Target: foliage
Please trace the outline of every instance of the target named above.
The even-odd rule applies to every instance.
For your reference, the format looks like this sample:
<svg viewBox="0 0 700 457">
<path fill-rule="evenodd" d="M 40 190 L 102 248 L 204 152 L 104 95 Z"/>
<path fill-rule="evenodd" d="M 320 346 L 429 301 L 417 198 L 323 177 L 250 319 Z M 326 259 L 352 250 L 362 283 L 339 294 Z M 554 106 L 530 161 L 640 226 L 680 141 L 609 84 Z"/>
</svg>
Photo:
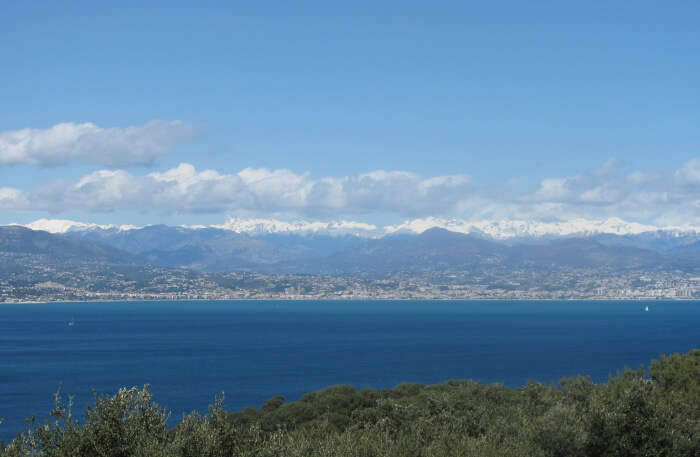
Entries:
<svg viewBox="0 0 700 457">
<path fill-rule="evenodd" d="M 167 429 L 167 412 L 153 402 L 148 387 L 123 389 L 111 397 L 95 397 L 95 403 L 87 409 L 83 423 L 71 414 L 71 399 L 65 404 L 58 393 L 51 420 L 41 425 L 30 419 L 26 430 L 0 452 L 0 457 L 39 456 L 125 457 L 130 456 L 364 456 L 530 456 L 535 457 L 582 456 L 659 456 L 690 457 L 700 455 L 700 349 L 684 355 L 663 356 L 651 364 L 650 370 L 626 370 L 599 386 L 586 377 L 563 379 L 558 387 L 532 383 L 518 389 L 511 389 L 498 385 L 483 385 L 467 380 L 453 380 L 437 385 L 405 384 L 386 390 L 357 390 L 350 386 L 337 386 L 305 395 L 298 402 L 286 403 L 283 397 L 274 397 L 258 410 L 249 408 L 236 412 L 223 409 L 223 396 L 217 398 L 206 414 L 190 413 L 173 428 Z"/>
</svg>

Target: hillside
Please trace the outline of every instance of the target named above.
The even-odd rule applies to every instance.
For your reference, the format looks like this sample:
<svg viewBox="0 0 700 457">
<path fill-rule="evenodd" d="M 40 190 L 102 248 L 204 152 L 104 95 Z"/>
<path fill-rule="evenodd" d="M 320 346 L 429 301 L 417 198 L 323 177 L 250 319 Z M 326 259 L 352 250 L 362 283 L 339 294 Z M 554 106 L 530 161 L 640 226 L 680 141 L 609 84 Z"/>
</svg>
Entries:
<svg viewBox="0 0 700 457">
<path fill-rule="evenodd" d="M 67 232 L 66 236 L 75 239 L 97 242 L 117 248 L 142 257 L 154 264 L 166 267 L 177 267 L 209 272 L 225 272 L 245 270 L 253 270 L 282 262 L 292 262 L 323 257 L 345 247 L 360 244 L 362 239 L 349 235 L 338 236 L 320 235 L 307 236 L 294 234 L 263 234 L 258 236 L 215 228 L 190 228 L 156 225 L 132 230 L 103 229 L 81 230 Z"/>
<path fill-rule="evenodd" d="M 114 299 L 127 298 L 134 294 L 144 297 L 154 294 L 174 294 L 181 293 L 200 294 L 207 290 L 217 290 L 216 284 L 201 278 L 189 271 L 180 269 L 167 269 L 151 264 L 144 258 L 104 244 L 86 240 L 79 240 L 63 235 L 37 231 L 15 226 L 0 227 L 0 300 L 70 300 L 99 299 L 104 296 Z"/>
<path fill-rule="evenodd" d="M 145 263 L 143 259 L 122 250 L 104 244 L 86 240 L 78 240 L 67 236 L 52 234 L 42 231 L 31 230 L 20 226 L 0 226 L 0 252 L 4 262 L 14 258 L 18 259 L 32 257 L 48 264 L 58 264 L 67 265 L 83 263 L 116 264 L 122 265 L 127 264 L 133 265 Z"/>
<path fill-rule="evenodd" d="M 609 270 L 613 269 L 621 271 L 637 269 L 658 270 L 671 269 L 683 264 L 677 259 L 651 250 L 625 246 L 605 245 L 592 239 L 574 238 L 556 239 L 535 244 L 531 243 L 507 245 L 473 235 L 457 233 L 443 229 L 433 228 L 419 235 L 396 235 L 368 241 L 354 248 L 343 250 L 326 258 L 304 263 L 305 271 L 331 273 L 356 273 L 360 272 L 381 273 L 400 271 L 416 272 L 493 269 L 512 270 L 525 268 L 539 271 L 566 268 Z M 697 269 L 696 257 L 691 257 L 691 261 L 684 264 L 687 269 Z"/>
</svg>

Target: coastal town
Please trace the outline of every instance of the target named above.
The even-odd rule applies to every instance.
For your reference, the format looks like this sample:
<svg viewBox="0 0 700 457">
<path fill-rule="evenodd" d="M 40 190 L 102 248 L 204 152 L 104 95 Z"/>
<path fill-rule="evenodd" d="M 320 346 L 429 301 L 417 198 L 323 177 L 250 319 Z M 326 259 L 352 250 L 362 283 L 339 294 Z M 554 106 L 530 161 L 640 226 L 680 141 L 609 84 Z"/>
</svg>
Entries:
<svg viewBox="0 0 700 457">
<path fill-rule="evenodd" d="M 198 274 L 186 270 L 153 268 L 137 278 L 123 272 L 102 272 L 80 271 L 55 275 L 46 275 L 41 279 L 13 281 L 4 276 L 0 281 L 0 302 L 102 301 L 125 300 L 157 300 L 320 299 L 324 300 L 345 299 L 497 299 L 610 300 L 700 299 L 700 277 L 685 273 L 636 271 L 623 273 L 609 271 L 572 269 L 549 272 L 522 270 L 467 271 L 414 273 L 396 273 L 385 277 L 284 274 L 270 275 L 246 272 L 223 274 Z"/>
</svg>

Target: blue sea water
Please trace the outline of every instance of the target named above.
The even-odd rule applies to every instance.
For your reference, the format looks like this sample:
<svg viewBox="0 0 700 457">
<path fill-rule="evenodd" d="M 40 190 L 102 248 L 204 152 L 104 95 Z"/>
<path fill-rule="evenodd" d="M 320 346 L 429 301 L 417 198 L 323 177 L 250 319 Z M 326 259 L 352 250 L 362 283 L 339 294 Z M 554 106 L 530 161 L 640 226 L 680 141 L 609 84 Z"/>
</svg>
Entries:
<svg viewBox="0 0 700 457">
<path fill-rule="evenodd" d="M 191 410 L 205 411 L 215 395 L 224 391 L 228 409 L 262 405 L 268 398 L 280 394 L 293 401 L 303 394 L 335 384 L 380 388 L 407 382 L 434 383 L 456 378 L 469 378 L 488 383 L 495 382 L 518 388 L 530 379 L 550 384 L 565 376 L 589 375 L 599 383 L 626 366 L 636 368 L 662 353 L 685 352 L 700 345 L 700 302 L 653 301 L 644 312 L 645 303 L 625 301 L 564 302 L 550 301 L 261 301 L 201 302 L 161 302 L 0 304 L 0 416 L 5 422 L 0 428 L 0 438 L 7 440 L 23 428 L 24 418 L 35 412 L 44 416 L 52 407 L 52 395 L 61 384 L 64 394 L 75 394 L 78 412 L 92 399 L 92 390 L 112 395 L 119 387 L 150 384 L 156 401 L 170 410 L 174 419 Z"/>
</svg>

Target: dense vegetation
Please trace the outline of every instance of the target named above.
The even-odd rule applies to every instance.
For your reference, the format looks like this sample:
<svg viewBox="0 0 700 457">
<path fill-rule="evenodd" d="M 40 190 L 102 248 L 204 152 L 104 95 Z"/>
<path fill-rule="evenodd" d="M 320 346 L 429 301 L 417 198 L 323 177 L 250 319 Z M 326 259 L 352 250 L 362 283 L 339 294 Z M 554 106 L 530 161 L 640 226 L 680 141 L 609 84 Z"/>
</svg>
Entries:
<svg viewBox="0 0 700 457">
<path fill-rule="evenodd" d="M 273 397 L 260 410 L 225 411 L 219 398 L 204 416 L 196 413 L 187 415 L 173 428 L 167 427 L 167 413 L 153 401 L 147 388 L 122 389 L 113 397 L 99 397 L 86 411 L 84 420 L 78 421 L 58 395 L 51 421 L 41 424 L 33 423 L 0 453 L 1 457 L 40 455 L 47 456 L 119 457 L 124 456 L 525 456 L 700 456 L 700 350 L 696 349 L 685 355 L 663 356 L 651 364 L 649 370 L 626 370 L 600 386 L 585 377 L 563 379 L 558 387 L 532 383 L 516 390 L 497 385 L 483 385 L 470 381 L 450 381 L 437 385 L 404 384 L 388 390 L 357 390 L 348 386 L 338 386 L 306 395 L 298 402 L 286 403 L 282 397 Z"/>
</svg>

